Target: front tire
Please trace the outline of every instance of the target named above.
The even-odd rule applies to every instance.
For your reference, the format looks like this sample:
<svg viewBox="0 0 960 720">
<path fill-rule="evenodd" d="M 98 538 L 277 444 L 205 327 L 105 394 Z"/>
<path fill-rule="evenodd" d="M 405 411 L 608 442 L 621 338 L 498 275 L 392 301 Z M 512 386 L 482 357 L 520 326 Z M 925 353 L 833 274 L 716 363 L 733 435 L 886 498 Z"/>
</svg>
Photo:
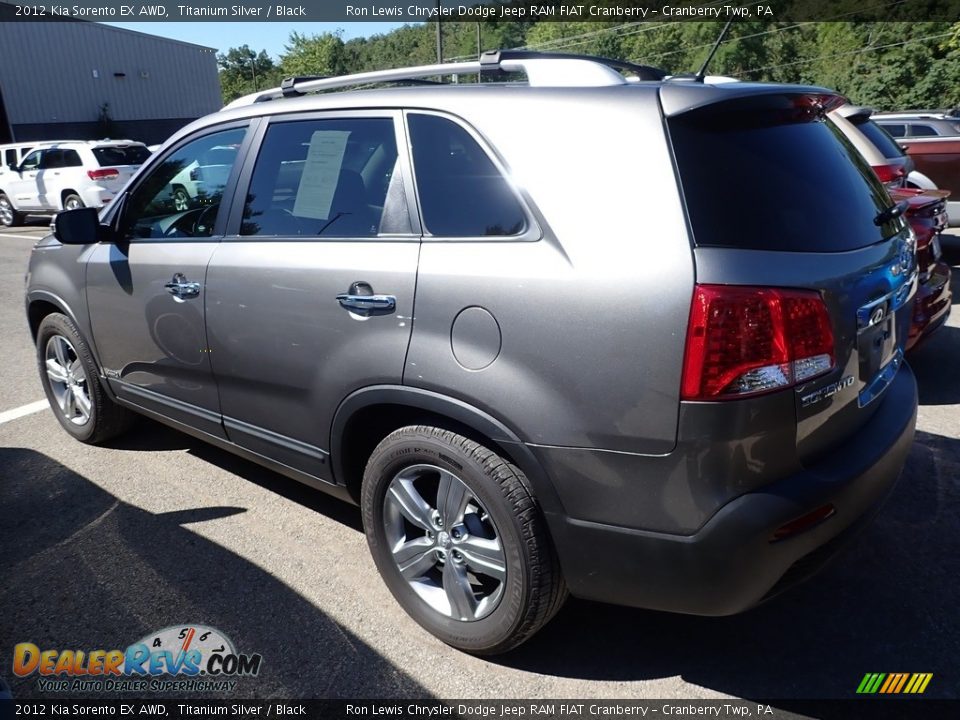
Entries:
<svg viewBox="0 0 960 720">
<path fill-rule="evenodd" d="M 63 428 L 77 440 L 90 444 L 97 444 L 117 436 L 129 427 L 133 418 L 132 413 L 117 405 L 108 397 L 99 381 L 97 368 L 87 344 L 70 318 L 60 313 L 53 313 L 42 319 L 37 334 L 37 355 L 42 385 L 53 412 Z"/>
<path fill-rule="evenodd" d="M 430 426 L 409 426 L 393 432 L 380 443 L 369 458 L 363 481 L 361 502 L 367 542 L 379 571 L 397 601 L 417 623 L 447 644 L 470 653 L 491 655 L 512 649 L 531 637 L 558 611 L 566 597 L 566 590 L 544 521 L 523 473 L 491 450 L 458 434 Z"/>
<path fill-rule="evenodd" d="M 5 194 L 0 193 L 0 225 L 7 227 L 13 227 L 21 225 L 24 219 L 24 214 L 16 210 L 9 199 Z"/>
</svg>

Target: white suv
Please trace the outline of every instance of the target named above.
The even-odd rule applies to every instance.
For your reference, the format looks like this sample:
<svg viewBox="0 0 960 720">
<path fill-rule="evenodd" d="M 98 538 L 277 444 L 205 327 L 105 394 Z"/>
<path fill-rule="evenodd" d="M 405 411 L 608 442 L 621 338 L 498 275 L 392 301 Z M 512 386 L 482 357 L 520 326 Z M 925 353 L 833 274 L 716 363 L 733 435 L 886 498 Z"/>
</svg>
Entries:
<svg viewBox="0 0 960 720">
<path fill-rule="evenodd" d="M 18 165 L 12 164 L 5 173 L 0 174 L 0 226 L 14 226 L 20 224 L 27 214 L 51 215 L 63 210 L 86 206 L 99 207 L 113 199 L 143 162 L 151 155 L 143 143 L 126 140 L 102 140 L 98 141 L 62 141 L 37 143 L 34 148 Z"/>
</svg>

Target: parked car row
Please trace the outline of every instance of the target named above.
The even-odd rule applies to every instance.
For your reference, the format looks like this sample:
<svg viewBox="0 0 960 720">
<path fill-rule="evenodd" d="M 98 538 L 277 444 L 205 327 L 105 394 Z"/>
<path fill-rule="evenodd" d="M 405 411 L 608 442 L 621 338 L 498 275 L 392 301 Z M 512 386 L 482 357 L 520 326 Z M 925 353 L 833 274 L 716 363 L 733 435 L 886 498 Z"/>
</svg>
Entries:
<svg viewBox="0 0 960 720">
<path fill-rule="evenodd" d="M 85 207 L 100 208 L 114 198 L 150 154 L 144 144 L 126 140 L 101 140 L 97 141 L 65 141 L 36 143 L 19 162 L 11 162 L 0 176 L 0 224 L 8 227 L 21 224 L 27 214 L 52 215 L 60 211 Z"/>
<path fill-rule="evenodd" d="M 946 199 L 951 192 L 938 189 L 920 189 L 917 185 L 933 186 L 930 180 L 916 171 L 914 162 L 872 117 L 872 109 L 846 104 L 829 113 L 829 119 L 857 149 L 887 188 L 893 201 L 899 204 L 916 235 L 919 285 L 906 349 L 911 350 L 946 322 L 952 307 L 951 268 L 943 261 L 939 235 L 948 225 Z"/>
</svg>

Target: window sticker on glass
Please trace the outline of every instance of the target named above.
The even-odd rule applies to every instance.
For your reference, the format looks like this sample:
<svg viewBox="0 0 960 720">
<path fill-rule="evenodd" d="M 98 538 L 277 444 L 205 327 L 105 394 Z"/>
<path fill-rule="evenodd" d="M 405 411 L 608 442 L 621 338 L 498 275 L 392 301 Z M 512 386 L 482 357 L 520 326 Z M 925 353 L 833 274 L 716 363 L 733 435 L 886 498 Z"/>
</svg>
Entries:
<svg viewBox="0 0 960 720">
<path fill-rule="evenodd" d="M 303 172 L 294 205 L 293 215 L 317 219 L 328 219 L 339 176 L 350 131 L 317 131 L 312 134 Z"/>
</svg>

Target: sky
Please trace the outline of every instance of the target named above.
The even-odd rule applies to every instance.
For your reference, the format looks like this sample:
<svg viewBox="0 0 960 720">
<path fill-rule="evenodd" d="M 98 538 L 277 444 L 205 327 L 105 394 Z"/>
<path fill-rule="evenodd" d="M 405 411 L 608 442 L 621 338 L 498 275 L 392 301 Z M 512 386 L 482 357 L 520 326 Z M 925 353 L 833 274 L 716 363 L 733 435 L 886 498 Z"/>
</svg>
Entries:
<svg viewBox="0 0 960 720">
<path fill-rule="evenodd" d="M 339 23 L 283 22 L 148 22 L 135 23 L 114 22 L 109 24 L 117 27 L 216 48 L 220 52 L 246 44 L 254 51 L 264 50 L 276 60 L 282 52 L 291 32 L 295 30 L 301 34 L 310 35 L 342 29 L 343 40 L 385 33 L 403 25 L 402 23 L 380 22 L 343 22 Z"/>
</svg>

